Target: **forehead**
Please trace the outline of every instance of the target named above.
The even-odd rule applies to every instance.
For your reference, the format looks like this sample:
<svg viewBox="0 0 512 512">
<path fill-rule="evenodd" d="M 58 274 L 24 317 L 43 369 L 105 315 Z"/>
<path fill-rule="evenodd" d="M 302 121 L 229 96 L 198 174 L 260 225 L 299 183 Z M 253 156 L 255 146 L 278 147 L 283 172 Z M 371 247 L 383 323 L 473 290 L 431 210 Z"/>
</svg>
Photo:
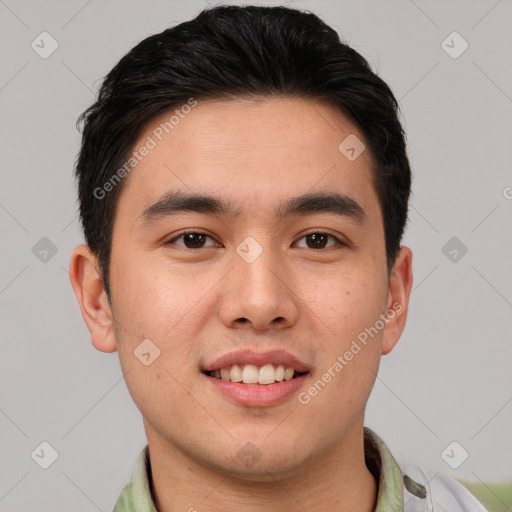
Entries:
<svg viewBox="0 0 512 512">
<path fill-rule="evenodd" d="M 359 152 L 364 145 L 362 133 L 338 110 L 322 102 L 309 99 L 267 97 L 259 99 L 247 99 L 199 101 L 191 108 L 176 108 L 157 117 L 146 125 L 133 149 L 139 152 L 138 162 L 130 172 L 119 199 L 118 211 L 134 218 L 167 193 L 177 190 L 185 191 L 191 194 L 210 195 L 224 198 L 236 207 L 240 217 L 256 210 L 262 215 L 278 212 L 276 206 L 288 198 L 318 191 L 334 191 L 354 198 L 369 214 L 378 202 L 373 186 L 369 151 L 364 150 L 357 158 L 350 158 L 354 153 L 346 153 L 347 143 Z"/>
</svg>

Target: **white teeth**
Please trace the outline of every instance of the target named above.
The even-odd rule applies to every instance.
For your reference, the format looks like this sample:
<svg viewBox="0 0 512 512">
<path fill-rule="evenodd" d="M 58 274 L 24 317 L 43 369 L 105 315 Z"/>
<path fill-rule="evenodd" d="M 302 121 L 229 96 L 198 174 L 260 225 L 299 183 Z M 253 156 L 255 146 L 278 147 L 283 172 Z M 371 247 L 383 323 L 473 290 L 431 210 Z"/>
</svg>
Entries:
<svg viewBox="0 0 512 512">
<path fill-rule="evenodd" d="M 286 381 L 287 380 L 291 380 L 293 377 L 294 372 L 293 368 L 286 368 L 284 377 Z"/>
<path fill-rule="evenodd" d="M 240 366 L 236 364 L 232 366 L 230 376 L 232 382 L 241 382 L 243 379 L 242 372 L 242 368 L 241 370 Z"/>
<path fill-rule="evenodd" d="M 275 372 L 274 368 L 272 364 L 267 364 L 259 369 L 258 379 L 258 383 L 261 384 L 271 384 L 275 382 Z"/>
<path fill-rule="evenodd" d="M 251 364 L 243 365 L 236 364 L 230 367 L 215 370 L 213 374 L 216 378 L 237 383 L 268 385 L 285 380 L 291 380 L 295 373 L 294 368 L 287 368 L 283 365 L 274 365 L 269 363 L 260 367 Z"/>
<path fill-rule="evenodd" d="M 242 374 L 243 382 L 247 384 L 254 384 L 258 382 L 258 368 L 254 365 L 245 365 Z"/>
</svg>

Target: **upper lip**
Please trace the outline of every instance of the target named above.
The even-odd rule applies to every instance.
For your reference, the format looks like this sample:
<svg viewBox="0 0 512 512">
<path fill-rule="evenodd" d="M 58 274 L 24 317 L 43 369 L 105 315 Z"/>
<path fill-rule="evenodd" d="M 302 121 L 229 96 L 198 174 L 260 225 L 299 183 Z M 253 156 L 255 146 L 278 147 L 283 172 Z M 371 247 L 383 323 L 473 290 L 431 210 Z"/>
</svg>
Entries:
<svg viewBox="0 0 512 512">
<path fill-rule="evenodd" d="M 299 372 L 308 372 L 308 367 L 301 360 L 285 351 L 280 349 L 261 352 L 257 352 L 247 349 L 230 352 L 220 356 L 210 363 L 207 363 L 204 367 L 204 371 L 211 371 L 229 367 L 235 364 L 243 365 L 250 364 L 257 366 L 262 366 L 266 364 L 271 364 L 282 365 L 288 368 L 292 368 Z"/>
</svg>

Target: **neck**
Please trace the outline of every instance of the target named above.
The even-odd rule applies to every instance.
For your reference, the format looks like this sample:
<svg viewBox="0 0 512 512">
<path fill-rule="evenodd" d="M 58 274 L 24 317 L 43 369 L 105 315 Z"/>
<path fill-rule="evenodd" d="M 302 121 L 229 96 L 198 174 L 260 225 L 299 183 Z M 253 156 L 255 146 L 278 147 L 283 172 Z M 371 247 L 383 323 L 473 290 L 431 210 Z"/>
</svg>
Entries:
<svg viewBox="0 0 512 512">
<path fill-rule="evenodd" d="M 186 454 L 175 445 L 170 445 L 153 431 L 146 428 L 152 469 L 151 490 L 158 512 L 188 511 L 193 512 L 279 512 L 284 509 L 290 512 L 311 512 L 328 510 L 334 512 L 373 512 L 376 505 L 378 487 L 375 479 L 365 464 L 364 455 L 363 428 L 362 423 L 346 434 L 341 445 L 306 461 L 293 475 L 274 472 L 251 480 L 245 475 L 223 472 L 217 468 L 206 467 Z"/>
</svg>

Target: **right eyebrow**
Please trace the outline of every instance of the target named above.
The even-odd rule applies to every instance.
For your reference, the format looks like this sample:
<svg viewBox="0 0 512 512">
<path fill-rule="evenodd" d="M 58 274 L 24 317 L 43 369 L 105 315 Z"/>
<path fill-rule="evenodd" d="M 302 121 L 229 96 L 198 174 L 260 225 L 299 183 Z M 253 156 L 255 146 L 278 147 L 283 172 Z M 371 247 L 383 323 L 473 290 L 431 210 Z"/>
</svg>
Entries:
<svg viewBox="0 0 512 512">
<path fill-rule="evenodd" d="M 163 218 L 180 212 L 189 211 L 233 218 L 241 217 L 241 211 L 232 202 L 209 195 L 190 194 L 180 191 L 171 191 L 163 196 L 155 203 L 144 210 L 137 220 L 143 224 L 149 224 Z"/>
</svg>

